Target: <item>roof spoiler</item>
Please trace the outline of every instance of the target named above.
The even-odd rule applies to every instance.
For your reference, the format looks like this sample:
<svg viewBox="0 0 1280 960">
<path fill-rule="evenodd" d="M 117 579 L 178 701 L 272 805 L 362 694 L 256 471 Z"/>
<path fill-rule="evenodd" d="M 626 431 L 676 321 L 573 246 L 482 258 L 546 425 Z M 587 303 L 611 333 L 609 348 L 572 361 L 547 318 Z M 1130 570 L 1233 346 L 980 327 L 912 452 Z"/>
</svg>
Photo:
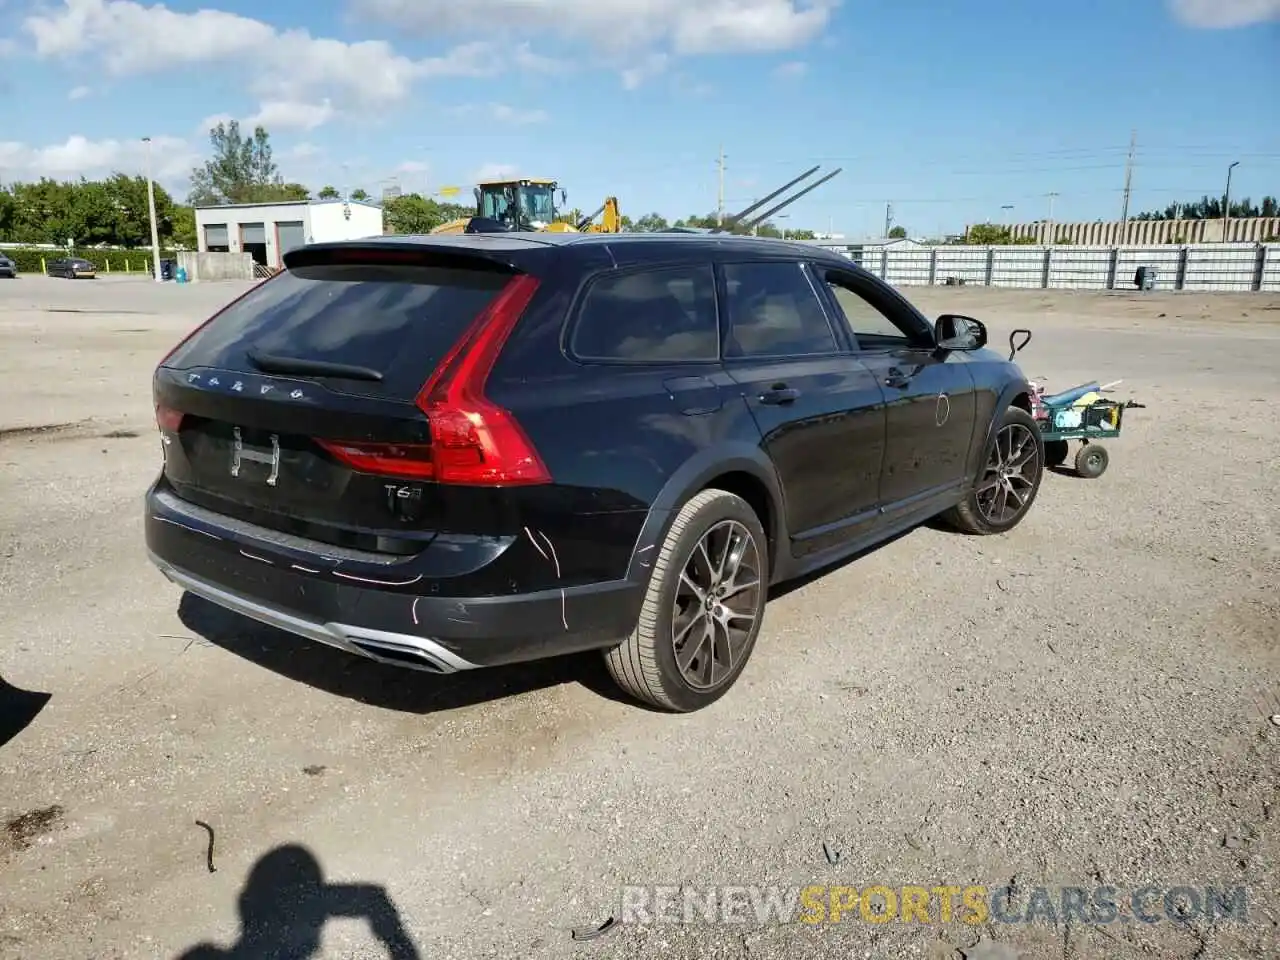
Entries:
<svg viewBox="0 0 1280 960">
<path fill-rule="evenodd" d="M 763 213 L 748 217 L 763 206 L 810 177 L 820 169 L 820 165 L 811 168 L 773 192 L 738 213 L 727 218 L 724 223 L 709 231 L 714 234 L 740 228 L 749 229 L 758 226 L 780 211 L 841 173 L 843 168 L 838 168 L 805 188 L 770 208 Z"/>
</svg>

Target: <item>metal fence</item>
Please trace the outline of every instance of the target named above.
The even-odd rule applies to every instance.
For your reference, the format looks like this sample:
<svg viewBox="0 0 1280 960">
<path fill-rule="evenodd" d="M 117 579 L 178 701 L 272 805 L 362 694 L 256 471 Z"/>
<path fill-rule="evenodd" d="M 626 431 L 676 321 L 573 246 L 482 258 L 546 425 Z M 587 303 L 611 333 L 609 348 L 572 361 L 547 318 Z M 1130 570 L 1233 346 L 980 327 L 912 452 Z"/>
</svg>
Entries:
<svg viewBox="0 0 1280 960">
<path fill-rule="evenodd" d="M 1094 289 L 1136 289 L 1136 272 L 1143 265 L 1156 272 L 1155 290 L 1218 291 L 1280 291 L 1280 244 L 1216 244 L 1175 246 L 948 246 L 906 249 L 861 249 L 848 254 L 865 268 L 896 286 L 956 284 L 1025 288 Z"/>
</svg>

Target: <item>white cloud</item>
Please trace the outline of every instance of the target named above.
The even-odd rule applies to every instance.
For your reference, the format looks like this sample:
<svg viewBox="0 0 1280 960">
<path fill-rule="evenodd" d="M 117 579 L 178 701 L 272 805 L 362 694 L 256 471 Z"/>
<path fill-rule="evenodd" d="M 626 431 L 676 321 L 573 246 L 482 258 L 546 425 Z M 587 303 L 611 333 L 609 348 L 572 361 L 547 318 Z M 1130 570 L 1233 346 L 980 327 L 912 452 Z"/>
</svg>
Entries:
<svg viewBox="0 0 1280 960">
<path fill-rule="evenodd" d="M 542 34 L 591 47 L 603 61 L 620 65 L 624 87 L 633 89 L 668 66 L 668 56 L 742 52 L 760 52 L 793 49 L 814 40 L 827 26 L 839 0 L 598 0 L 349 0 L 358 14 L 390 23 L 399 28 L 435 37 L 445 33 L 493 33 L 496 27 L 512 36 Z M 517 63 L 522 69 L 532 69 L 531 63 Z"/>
<path fill-rule="evenodd" d="M 144 175 L 146 168 L 147 145 L 139 140 L 109 140 L 93 141 L 79 135 L 73 135 L 63 143 L 40 147 L 14 142 L 0 142 L 0 166 L 8 180 L 27 181 L 41 178 L 68 179 L 84 176 L 91 179 L 109 175 L 117 171 L 132 175 Z M 151 171 L 154 178 L 167 185 L 183 183 L 201 158 L 188 142 L 179 138 L 156 135 L 151 142 Z"/>
<path fill-rule="evenodd" d="M 514 33 L 549 33 L 593 42 L 600 47 L 612 49 L 657 45 L 668 46 L 676 53 L 696 53 L 786 49 L 809 41 L 823 29 L 840 0 L 597 0 L 455 0 L 351 0 L 357 12 L 434 35 L 444 31 L 489 33 L 497 23 Z"/>
<path fill-rule="evenodd" d="M 309 142 L 301 142 L 288 149 L 281 155 L 283 159 L 300 161 L 313 159 L 323 154 L 324 151 L 319 147 Z"/>
<path fill-rule="evenodd" d="M 511 164 L 490 162 L 483 165 L 477 170 L 471 178 L 471 182 L 476 183 L 485 181 L 509 179 L 520 175 L 520 167 Z"/>
<path fill-rule="evenodd" d="M 668 54 L 659 52 L 648 55 L 635 65 L 623 70 L 621 74 L 623 87 L 628 90 L 638 89 L 647 79 L 660 74 L 667 68 L 670 58 Z"/>
<path fill-rule="evenodd" d="M 84 85 L 75 87 L 68 92 L 68 99 L 73 100 L 77 100 L 82 99 L 90 95 L 93 90 L 89 87 Z"/>
<path fill-rule="evenodd" d="M 190 13 L 175 12 L 160 4 L 150 6 L 130 0 L 64 0 L 60 6 L 25 18 L 24 27 L 34 41 L 36 55 L 45 58 L 98 57 L 109 74 L 120 76 L 158 72 L 187 64 L 244 63 L 250 91 L 273 103 L 313 103 L 321 93 L 355 106 L 372 106 L 403 100 L 418 79 L 448 76 L 485 76 L 500 72 L 505 67 L 502 52 L 486 41 L 464 44 L 441 56 L 415 60 L 399 54 L 385 41 L 348 42 L 314 37 L 304 30 L 279 30 L 267 23 L 224 11 L 205 9 Z"/>
<path fill-rule="evenodd" d="M 453 108 L 448 112 L 457 116 L 474 116 L 482 114 L 488 119 L 507 126 L 536 124 L 546 122 L 549 118 L 548 113 L 541 109 L 524 109 L 500 103 L 490 103 L 485 105 L 467 104 Z"/>
<path fill-rule="evenodd" d="M 280 100 L 265 101 L 261 103 L 257 112 L 243 121 L 242 126 L 251 129 L 261 125 L 270 131 L 282 129 L 311 130 L 323 125 L 333 118 L 335 111 L 330 100 L 326 98 L 320 103 L 310 103 Z"/>
<path fill-rule="evenodd" d="M 1175 17 L 1186 25 L 1198 28 L 1222 29 L 1242 27 L 1280 19 L 1280 0 L 1169 0 Z"/>
<path fill-rule="evenodd" d="M 792 61 L 779 65 L 773 72 L 775 77 L 783 79 L 792 78 L 792 79 L 801 77 L 806 73 L 808 68 L 806 63 L 802 61 Z"/>
</svg>

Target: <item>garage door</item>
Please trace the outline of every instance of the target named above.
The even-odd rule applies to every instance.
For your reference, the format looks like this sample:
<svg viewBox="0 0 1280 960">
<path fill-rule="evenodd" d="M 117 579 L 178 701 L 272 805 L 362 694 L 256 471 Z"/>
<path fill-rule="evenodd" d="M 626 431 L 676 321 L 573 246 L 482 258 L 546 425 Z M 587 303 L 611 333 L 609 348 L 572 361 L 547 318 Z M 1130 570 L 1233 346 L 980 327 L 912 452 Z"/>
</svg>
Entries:
<svg viewBox="0 0 1280 960">
<path fill-rule="evenodd" d="M 305 231 L 303 221 L 295 222 L 281 222 L 277 224 L 280 252 L 282 256 L 295 248 L 305 245 Z"/>
<path fill-rule="evenodd" d="M 229 246 L 228 231 L 226 224 L 209 224 L 204 227 L 205 235 L 206 247 L 225 247 Z"/>
<path fill-rule="evenodd" d="M 242 244 L 266 244 L 266 236 L 265 225 L 262 223 L 241 223 L 240 225 Z"/>
</svg>

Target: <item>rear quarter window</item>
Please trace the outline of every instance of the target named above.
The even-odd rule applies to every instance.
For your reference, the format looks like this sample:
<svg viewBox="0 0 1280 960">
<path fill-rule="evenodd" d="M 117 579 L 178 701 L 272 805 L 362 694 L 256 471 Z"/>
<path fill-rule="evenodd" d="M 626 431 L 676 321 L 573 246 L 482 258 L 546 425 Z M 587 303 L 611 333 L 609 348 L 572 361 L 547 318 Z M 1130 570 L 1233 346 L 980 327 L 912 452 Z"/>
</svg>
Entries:
<svg viewBox="0 0 1280 960">
<path fill-rule="evenodd" d="M 709 264 L 657 268 L 606 275 L 592 281 L 581 303 L 568 346 L 572 355 L 581 360 L 624 363 L 711 361 L 718 360 L 719 342 L 714 271 Z"/>
<path fill-rule="evenodd" d="M 328 376 L 335 389 L 406 399 L 414 397 L 436 366 L 475 317 L 487 306 L 509 279 L 508 274 L 482 269 L 461 269 L 411 265 L 329 264 L 290 269 L 265 282 L 225 310 L 174 354 L 167 366 L 182 368 L 197 366 L 252 372 L 248 351 L 307 360 L 325 361 L 370 368 L 384 374 L 381 383 L 347 382 Z"/>
</svg>

